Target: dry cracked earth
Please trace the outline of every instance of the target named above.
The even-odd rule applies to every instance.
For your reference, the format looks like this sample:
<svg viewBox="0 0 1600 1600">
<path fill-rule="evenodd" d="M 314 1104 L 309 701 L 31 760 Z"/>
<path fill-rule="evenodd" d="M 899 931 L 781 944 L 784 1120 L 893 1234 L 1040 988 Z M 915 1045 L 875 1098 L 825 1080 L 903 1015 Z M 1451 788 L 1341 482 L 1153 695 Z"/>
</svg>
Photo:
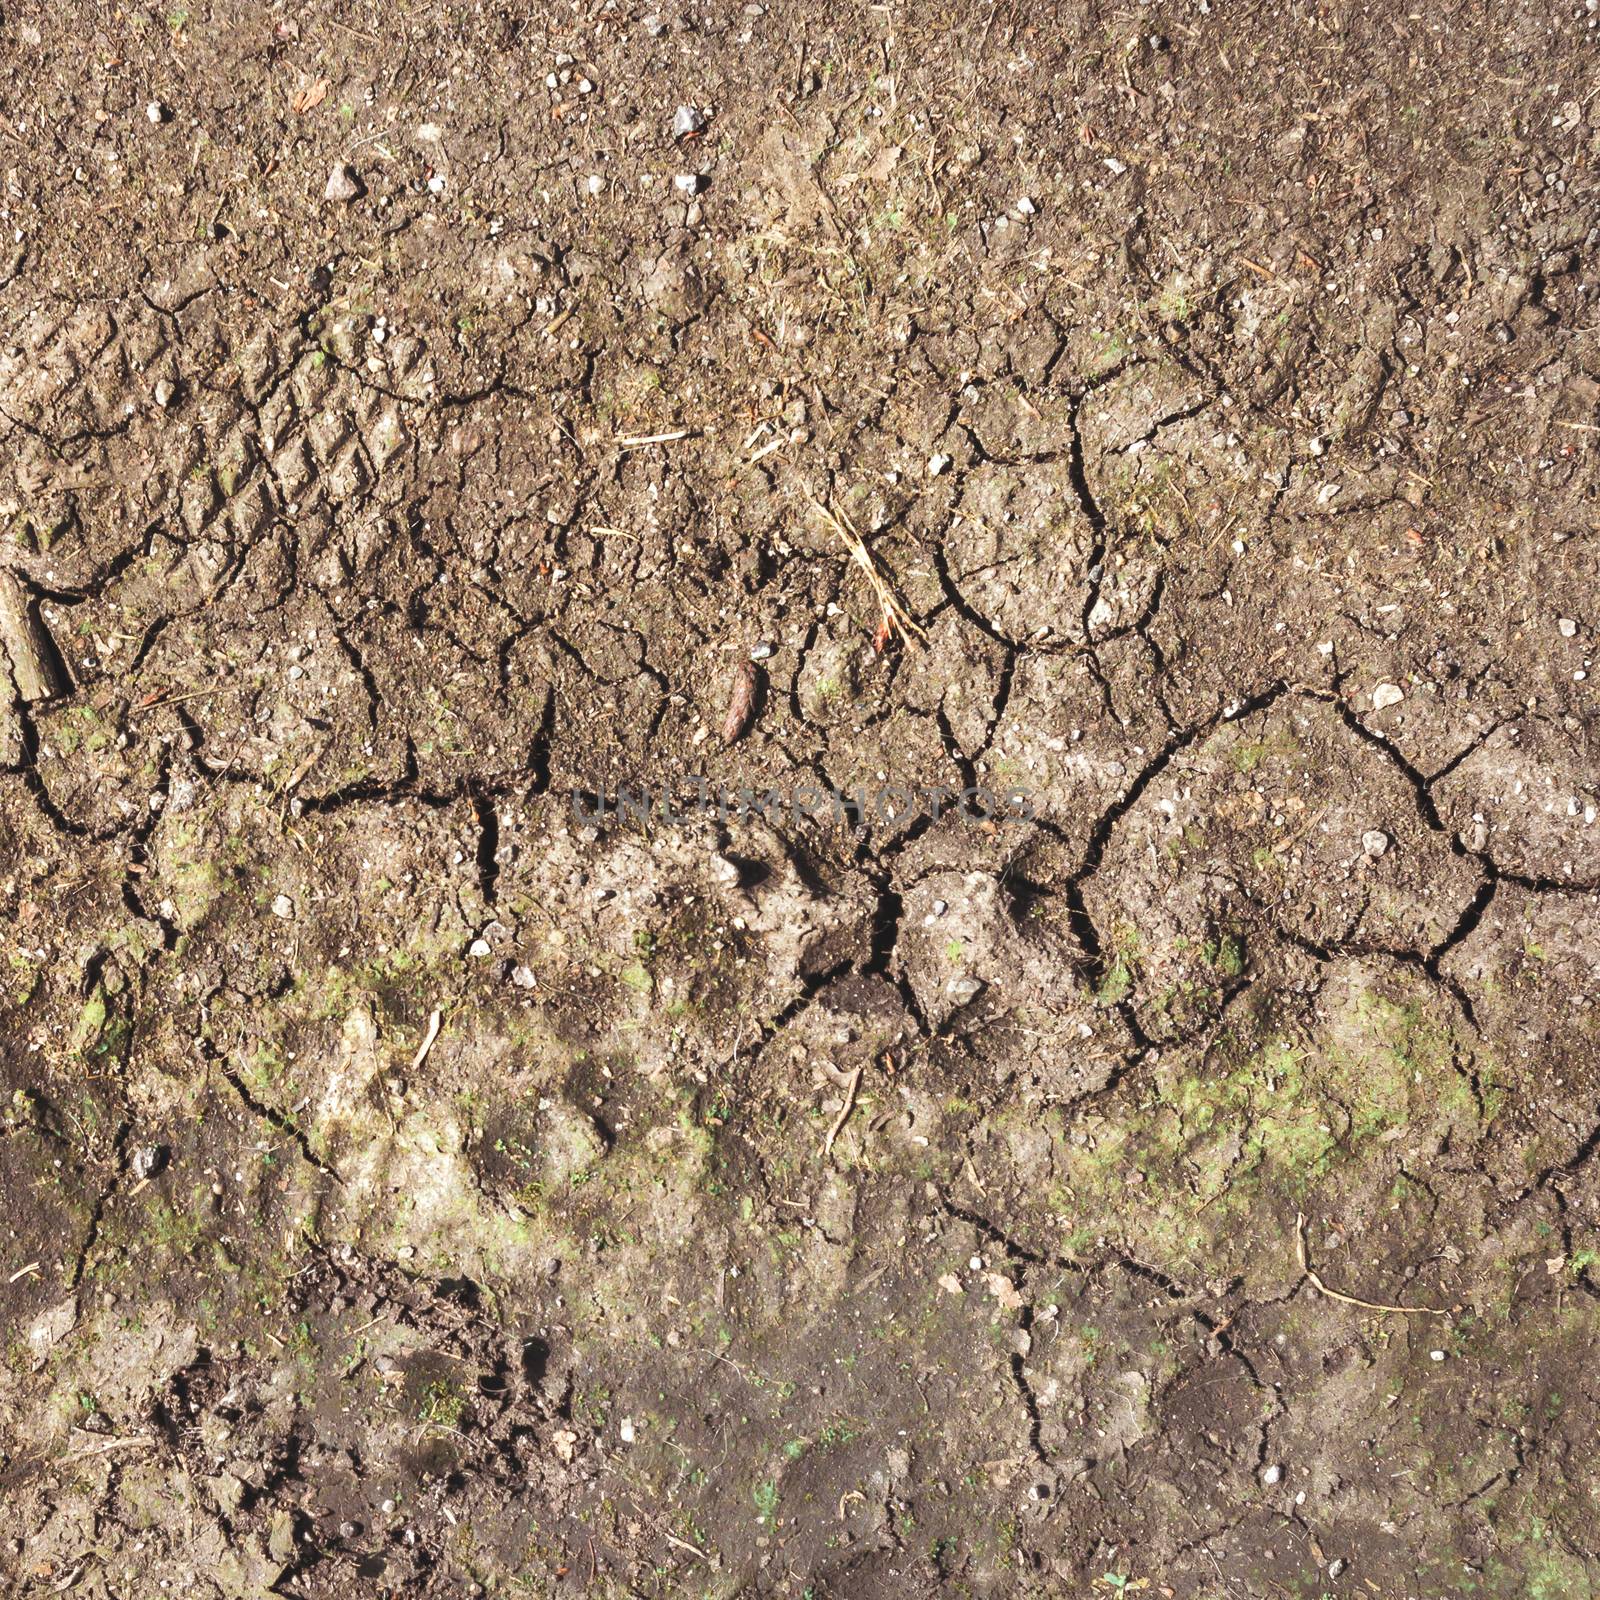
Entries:
<svg viewBox="0 0 1600 1600">
<path fill-rule="evenodd" d="M 31 1596 L 750 1596 L 1585 1597 L 1600 1583 L 1599 777 L 1593 658 L 1600 621 L 1597 2 L 994 4 L 663 4 L 43 5 L 5 4 L 0 45 L 0 1294 L 0 1591 Z M 1013 803 L 800 811 L 794 794 L 882 790 L 1013 793 Z M 683 798 L 701 786 L 778 802 L 600 814 L 620 787 Z"/>
</svg>

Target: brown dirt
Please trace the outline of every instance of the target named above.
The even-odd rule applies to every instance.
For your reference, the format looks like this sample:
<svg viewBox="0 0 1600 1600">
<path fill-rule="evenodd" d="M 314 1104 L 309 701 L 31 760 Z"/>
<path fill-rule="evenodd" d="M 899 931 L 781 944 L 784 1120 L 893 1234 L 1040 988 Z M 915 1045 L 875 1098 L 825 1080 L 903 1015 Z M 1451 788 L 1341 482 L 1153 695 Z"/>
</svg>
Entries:
<svg viewBox="0 0 1600 1600">
<path fill-rule="evenodd" d="M 0 47 L 0 1189 L 11 1227 L 0 1255 L 0 1588 L 23 1595 L 1033 1596 L 1586 1596 L 1600 1584 L 1595 1327 L 1600 1285 L 1600 837 L 1593 662 L 1600 606 L 1595 3 L 1397 9 L 1320 5 L 666 6 L 658 19 L 605 0 L 583 8 L 7 7 Z M 1009 815 L 582 817 L 619 784 L 688 793 L 716 787 L 1023 791 Z M 915 627 L 884 642 L 875 591 L 816 503 L 849 520 Z M 676 106 L 705 107 L 704 131 L 675 143 Z"/>
</svg>

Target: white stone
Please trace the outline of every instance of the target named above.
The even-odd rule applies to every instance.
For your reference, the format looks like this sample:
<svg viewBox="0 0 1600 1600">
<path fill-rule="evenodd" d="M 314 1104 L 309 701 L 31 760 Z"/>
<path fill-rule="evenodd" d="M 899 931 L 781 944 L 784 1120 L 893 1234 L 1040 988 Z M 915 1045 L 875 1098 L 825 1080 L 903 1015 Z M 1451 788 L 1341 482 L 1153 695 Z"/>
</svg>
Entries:
<svg viewBox="0 0 1600 1600">
<path fill-rule="evenodd" d="M 356 198 L 360 191 L 360 186 L 348 165 L 339 164 L 332 169 L 324 191 L 324 197 L 327 201 L 346 203 Z"/>
</svg>

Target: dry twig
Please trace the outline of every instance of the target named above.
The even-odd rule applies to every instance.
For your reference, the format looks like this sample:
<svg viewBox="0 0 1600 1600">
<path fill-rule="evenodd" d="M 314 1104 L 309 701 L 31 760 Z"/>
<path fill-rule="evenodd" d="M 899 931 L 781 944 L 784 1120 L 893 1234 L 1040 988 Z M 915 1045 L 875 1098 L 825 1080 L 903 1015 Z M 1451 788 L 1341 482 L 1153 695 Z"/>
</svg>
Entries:
<svg viewBox="0 0 1600 1600">
<path fill-rule="evenodd" d="M 414 1073 L 424 1064 L 439 1034 L 442 1020 L 442 1011 L 436 1008 L 430 1015 L 426 1032 L 413 1060 L 411 1069 Z"/>
<path fill-rule="evenodd" d="M 824 1159 L 830 1157 L 835 1141 L 854 1110 L 857 1094 L 863 1071 L 862 1067 L 857 1067 L 849 1074 L 846 1086 L 845 1101 L 826 1137 L 823 1148 Z"/>
</svg>

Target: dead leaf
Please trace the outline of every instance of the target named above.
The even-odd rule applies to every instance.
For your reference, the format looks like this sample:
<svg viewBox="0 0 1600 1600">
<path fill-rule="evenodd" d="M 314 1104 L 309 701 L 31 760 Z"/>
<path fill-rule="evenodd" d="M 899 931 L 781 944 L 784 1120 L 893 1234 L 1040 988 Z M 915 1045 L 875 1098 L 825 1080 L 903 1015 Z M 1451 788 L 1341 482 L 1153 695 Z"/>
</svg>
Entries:
<svg viewBox="0 0 1600 1600">
<path fill-rule="evenodd" d="M 42 1365 L 51 1350 L 76 1326 L 79 1310 L 77 1299 L 72 1297 L 39 1314 L 30 1325 L 26 1336 L 29 1349 L 38 1364 Z"/>
<path fill-rule="evenodd" d="M 324 77 L 298 91 L 292 99 L 291 106 L 295 113 L 303 115 L 320 105 L 329 92 L 330 81 Z"/>
<path fill-rule="evenodd" d="M 992 1271 L 984 1274 L 985 1285 L 1004 1310 L 1019 1310 L 1024 1303 L 1023 1298 L 1013 1282 L 1004 1274 L 997 1271 Z"/>
<path fill-rule="evenodd" d="M 865 175 L 870 182 L 880 185 L 887 183 L 902 153 L 902 146 L 894 145 L 883 150 L 866 169 Z"/>
</svg>

